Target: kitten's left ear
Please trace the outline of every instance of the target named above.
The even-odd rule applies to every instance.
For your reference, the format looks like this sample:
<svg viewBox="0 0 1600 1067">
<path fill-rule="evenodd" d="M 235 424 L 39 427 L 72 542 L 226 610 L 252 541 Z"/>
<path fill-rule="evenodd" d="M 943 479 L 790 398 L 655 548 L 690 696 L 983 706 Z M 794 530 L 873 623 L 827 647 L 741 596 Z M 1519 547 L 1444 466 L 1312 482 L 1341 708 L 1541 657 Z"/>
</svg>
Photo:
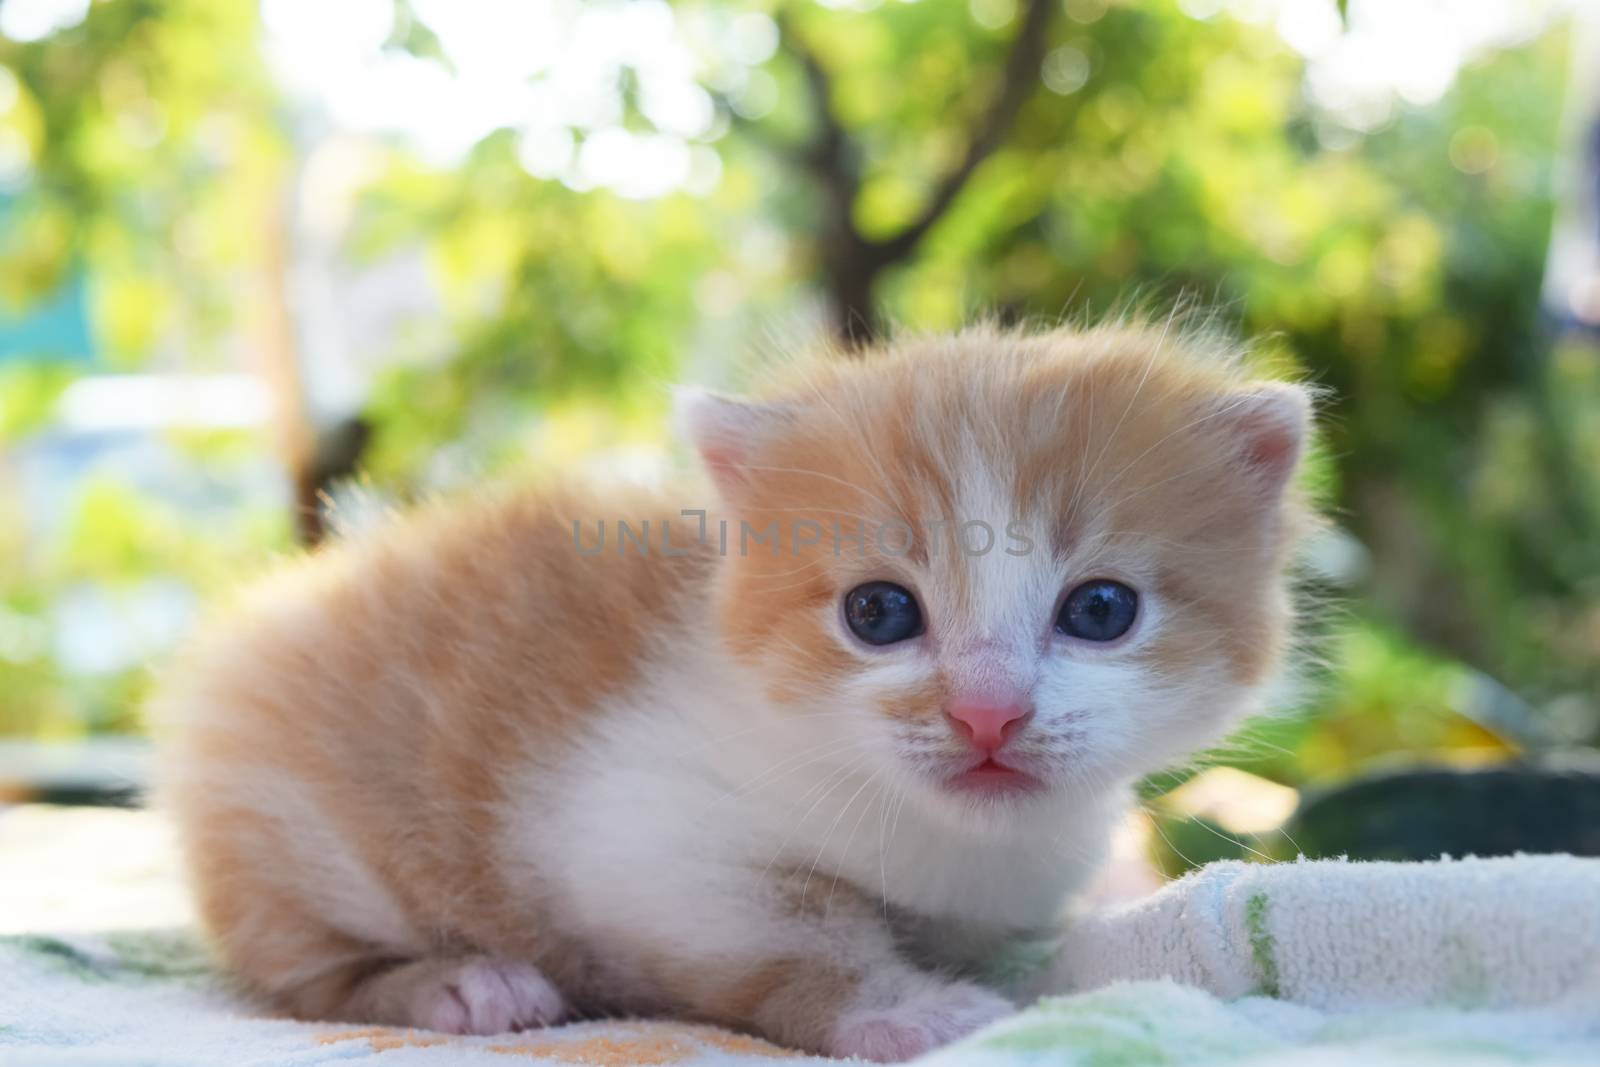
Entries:
<svg viewBox="0 0 1600 1067">
<path fill-rule="evenodd" d="M 1259 485 L 1265 495 L 1275 500 L 1282 493 L 1295 471 L 1304 452 L 1311 425 L 1312 405 L 1310 394 L 1301 386 L 1274 382 L 1253 385 L 1248 391 L 1222 397 L 1213 418 L 1226 434 L 1244 471 Z"/>
<path fill-rule="evenodd" d="M 725 497 L 730 497 L 752 482 L 752 456 L 760 445 L 794 420 L 795 410 L 791 405 L 762 403 L 733 398 L 685 386 L 674 392 L 674 423 L 679 434 L 697 450 L 714 482 Z"/>
</svg>

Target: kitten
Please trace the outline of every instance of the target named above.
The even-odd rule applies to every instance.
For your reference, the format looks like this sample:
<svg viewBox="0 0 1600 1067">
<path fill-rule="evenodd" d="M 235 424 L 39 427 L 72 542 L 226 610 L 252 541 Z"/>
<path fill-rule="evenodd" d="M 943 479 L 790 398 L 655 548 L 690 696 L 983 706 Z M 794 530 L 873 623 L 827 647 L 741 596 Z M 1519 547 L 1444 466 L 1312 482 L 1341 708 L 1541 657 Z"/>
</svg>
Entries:
<svg viewBox="0 0 1600 1067">
<path fill-rule="evenodd" d="M 683 514 L 705 498 L 542 489 L 446 503 L 305 560 L 261 586 L 226 626 L 207 634 L 170 690 L 164 792 L 179 824 L 200 911 L 223 961 L 251 987 L 294 1015 L 489 1034 L 598 1013 L 665 1014 L 729 1025 L 811 1052 L 899 1061 L 964 1035 L 1014 1009 L 997 972 L 1015 944 L 1050 933 L 1067 899 L 1094 872 L 1135 779 L 1213 742 L 1254 703 L 1283 646 L 1290 615 L 1283 571 L 1306 511 L 1289 485 L 1308 432 L 1309 398 L 1296 386 L 1248 381 L 1235 360 L 1150 331 L 1111 329 L 1026 336 L 979 331 L 808 365 L 759 402 L 687 394 L 680 419 L 715 485 L 710 515 Z"/>
</svg>

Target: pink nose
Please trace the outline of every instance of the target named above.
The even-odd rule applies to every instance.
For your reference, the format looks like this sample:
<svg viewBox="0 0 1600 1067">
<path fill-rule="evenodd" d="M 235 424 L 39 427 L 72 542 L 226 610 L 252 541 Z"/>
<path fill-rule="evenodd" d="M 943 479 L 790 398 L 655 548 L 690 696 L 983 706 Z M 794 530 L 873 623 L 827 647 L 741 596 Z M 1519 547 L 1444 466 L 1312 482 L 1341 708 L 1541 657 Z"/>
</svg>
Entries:
<svg viewBox="0 0 1600 1067">
<path fill-rule="evenodd" d="M 993 755 L 1022 728 L 1032 713 L 1031 709 L 1017 702 L 977 701 L 957 701 L 947 707 L 946 712 L 957 734 L 986 755 Z"/>
</svg>

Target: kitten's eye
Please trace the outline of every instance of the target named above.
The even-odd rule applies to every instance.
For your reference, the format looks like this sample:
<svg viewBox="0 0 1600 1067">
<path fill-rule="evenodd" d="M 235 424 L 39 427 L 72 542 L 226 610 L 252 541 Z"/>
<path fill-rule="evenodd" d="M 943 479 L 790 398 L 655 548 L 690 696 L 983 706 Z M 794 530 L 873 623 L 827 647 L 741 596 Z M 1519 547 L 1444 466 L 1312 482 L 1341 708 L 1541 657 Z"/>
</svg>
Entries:
<svg viewBox="0 0 1600 1067">
<path fill-rule="evenodd" d="M 856 635 L 870 645 L 888 645 L 923 633 L 923 621 L 920 609 L 912 593 L 900 586 L 889 582 L 877 581 L 858 586 L 846 595 L 844 603 L 846 622 Z"/>
<path fill-rule="evenodd" d="M 1137 615 L 1138 597 L 1134 590 L 1119 582 L 1101 579 L 1083 583 L 1069 593 L 1060 611 L 1056 624 L 1057 630 L 1066 635 L 1093 642 L 1108 642 L 1120 637 L 1130 629 Z"/>
</svg>

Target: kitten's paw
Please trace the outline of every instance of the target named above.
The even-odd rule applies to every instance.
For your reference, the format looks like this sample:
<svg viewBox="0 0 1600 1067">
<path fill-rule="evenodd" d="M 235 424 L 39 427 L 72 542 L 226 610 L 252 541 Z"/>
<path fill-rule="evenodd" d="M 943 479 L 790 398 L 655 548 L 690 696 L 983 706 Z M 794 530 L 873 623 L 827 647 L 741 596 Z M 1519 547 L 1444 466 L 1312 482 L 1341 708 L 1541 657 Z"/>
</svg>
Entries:
<svg viewBox="0 0 1600 1067">
<path fill-rule="evenodd" d="M 414 1025 L 441 1032 L 465 1035 L 490 1035 L 553 1024 L 563 1015 L 566 1006 L 558 990 L 532 964 L 481 957 L 442 963 L 434 974 L 416 989 L 412 1003 Z"/>
<path fill-rule="evenodd" d="M 902 1062 L 968 1035 L 997 1020 L 1015 1013 L 1013 1003 L 986 989 L 971 984 L 952 984 L 932 987 L 910 995 L 892 1007 L 856 1010 L 843 1015 L 835 1026 L 830 1051 L 836 1057 L 854 1057 L 879 1062 Z"/>
</svg>

